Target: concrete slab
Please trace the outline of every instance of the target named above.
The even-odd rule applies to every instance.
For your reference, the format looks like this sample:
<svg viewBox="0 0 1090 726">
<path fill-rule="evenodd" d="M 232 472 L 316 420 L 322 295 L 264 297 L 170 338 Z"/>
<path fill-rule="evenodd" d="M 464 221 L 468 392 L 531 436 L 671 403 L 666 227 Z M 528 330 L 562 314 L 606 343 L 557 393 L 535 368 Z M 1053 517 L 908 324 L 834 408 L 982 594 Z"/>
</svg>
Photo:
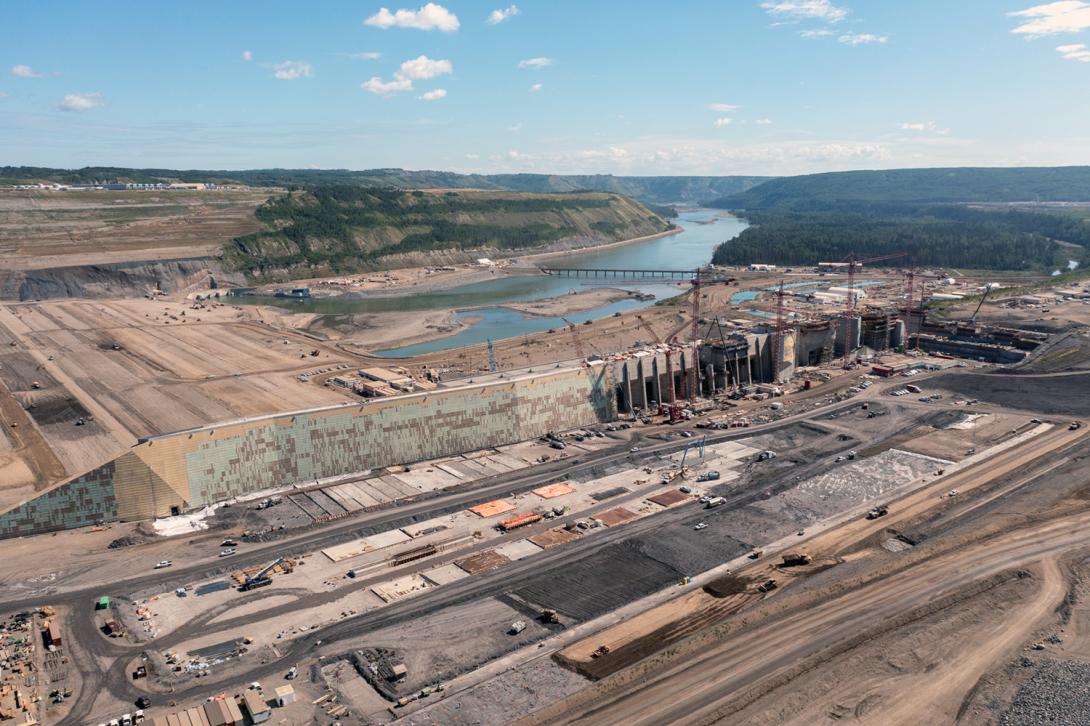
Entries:
<svg viewBox="0 0 1090 726">
<path fill-rule="evenodd" d="M 525 539 L 506 543 L 495 548 L 495 552 L 513 561 L 542 552 L 542 547 Z"/>
<path fill-rule="evenodd" d="M 466 571 L 454 564 L 447 564 L 421 573 L 422 577 L 429 582 L 436 586 L 442 586 L 470 576 Z"/>
<path fill-rule="evenodd" d="M 410 536 L 401 530 L 392 530 L 386 532 L 362 538 L 346 543 L 323 549 L 322 553 L 331 561 L 338 562 L 379 549 L 410 540 Z"/>
<path fill-rule="evenodd" d="M 470 508 L 471 511 L 483 518 L 496 516 L 515 509 L 516 505 L 505 500 L 500 499 L 484 503 Z"/>
<path fill-rule="evenodd" d="M 372 586 L 371 591 L 387 603 L 413 596 L 419 595 L 431 586 L 424 578 L 417 574 L 412 574 Z"/>
<path fill-rule="evenodd" d="M 532 493 L 544 499 L 549 499 L 571 493 L 575 492 L 575 488 L 566 482 L 559 482 L 534 489 L 533 488 Z"/>
</svg>

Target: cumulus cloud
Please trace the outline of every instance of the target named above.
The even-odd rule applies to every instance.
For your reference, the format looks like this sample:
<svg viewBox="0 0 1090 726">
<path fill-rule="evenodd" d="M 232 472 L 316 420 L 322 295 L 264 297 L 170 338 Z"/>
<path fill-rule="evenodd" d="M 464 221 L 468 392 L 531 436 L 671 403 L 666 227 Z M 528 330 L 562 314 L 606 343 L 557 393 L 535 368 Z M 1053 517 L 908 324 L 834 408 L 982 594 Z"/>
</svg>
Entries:
<svg viewBox="0 0 1090 726">
<path fill-rule="evenodd" d="M 1023 23 L 1010 32 L 1031 37 L 1037 37 L 1061 33 L 1075 33 L 1090 28 L 1090 4 L 1079 0 L 1059 0 L 1059 1 L 1035 6 L 1019 11 L 1008 13 L 1011 17 L 1026 19 Z"/>
<path fill-rule="evenodd" d="M 86 93 L 66 94 L 58 106 L 62 110 L 72 112 L 82 112 L 103 106 L 102 93 Z"/>
<path fill-rule="evenodd" d="M 838 37 L 838 42 L 848 45 L 853 46 L 876 43 L 883 44 L 888 41 L 888 36 L 882 35 L 881 36 L 868 33 L 847 33 Z"/>
<path fill-rule="evenodd" d="M 1059 46 L 1055 49 L 1061 53 L 1064 59 L 1090 63 L 1090 48 L 1085 44 L 1071 44 Z"/>
<path fill-rule="evenodd" d="M 932 120 L 927 122 L 903 122 L 896 124 L 901 130 L 917 132 L 928 132 L 942 135 L 950 134 L 950 129 L 946 128 L 941 128 Z"/>
<path fill-rule="evenodd" d="M 246 50 L 242 52 L 241 56 L 244 61 L 248 62 L 253 60 L 253 56 L 252 51 Z"/>
<path fill-rule="evenodd" d="M 393 13 L 383 6 L 376 14 L 363 21 L 365 25 L 386 29 L 393 27 L 406 28 L 413 28 L 427 31 L 436 30 L 443 32 L 454 32 L 459 29 L 460 23 L 457 16 L 444 7 L 433 2 L 429 2 L 418 10 L 400 9 Z"/>
<path fill-rule="evenodd" d="M 273 77 L 280 80 L 292 80 L 311 77 L 313 73 L 313 69 L 310 64 L 302 61 L 296 61 L 288 60 L 282 62 L 276 63 L 271 66 L 274 70 Z"/>
<path fill-rule="evenodd" d="M 388 82 L 379 77 L 375 76 L 366 81 L 361 84 L 361 88 L 377 95 L 388 97 L 398 92 L 411 91 L 413 87 L 411 80 L 404 78 L 396 78 Z"/>
<path fill-rule="evenodd" d="M 17 64 L 12 67 L 10 72 L 12 76 L 24 78 L 40 78 L 45 77 L 46 74 L 41 72 L 35 71 L 31 66 L 23 64 Z"/>
<path fill-rule="evenodd" d="M 413 81 L 430 79 L 442 75 L 447 75 L 453 73 L 453 66 L 450 60 L 434 60 L 429 58 L 424 54 L 416 58 L 408 60 L 402 63 L 391 81 L 387 82 L 376 76 L 361 84 L 361 88 L 381 96 L 388 97 L 396 93 L 413 90 Z M 441 95 L 428 98 L 421 96 L 422 100 L 436 100 L 445 96 L 447 92 L 443 91 Z"/>
<path fill-rule="evenodd" d="M 545 57 L 536 57 L 522 60 L 518 64 L 518 68 L 528 68 L 537 69 L 553 65 L 552 59 Z"/>
<path fill-rule="evenodd" d="M 489 15 L 486 22 L 491 25 L 496 25 L 521 13 L 517 5 L 512 4 L 506 8 L 493 10 Z"/>
<path fill-rule="evenodd" d="M 529 91 L 532 93 L 536 93 L 542 90 L 543 84 L 539 83 L 535 83 L 531 85 Z"/>
<path fill-rule="evenodd" d="M 762 118 L 755 120 L 754 124 L 761 125 L 770 125 L 773 123 L 771 119 L 767 118 Z"/>
<path fill-rule="evenodd" d="M 734 104 L 720 103 L 707 104 L 708 109 L 716 112 L 725 113 L 733 112 L 739 110 L 740 106 Z"/>
<path fill-rule="evenodd" d="M 424 54 L 414 59 L 408 60 L 402 63 L 399 71 L 395 74 L 397 77 L 418 80 L 422 80 L 452 73 L 454 68 L 449 60 L 432 60 Z"/>
<path fill-rule="evenodd" d="M 729 125 L 733 123 L 733 118 L 727 117 L 719 117 L 714 122 L 714 127 L 724 127 Z"/>
<path fill-rule="evenodd" d="M 507 131 L 512 132 L 518 132 L 524 127 L 523 123 L 519 122 L 507 128 Z"/>
<path fill-rule="evenodd" d="M 435 90 L 428 91 L 419 96 L 418 99 L 426 101 L 432 101 L 439 100 L 447 96 L 447 91 L 444 89 L 433 89 Z"/>
<path fill-rule="evenodd" d="M 834 5 L 828 0 L 771 0 L 761 3 L 761 7 L 769 14 L 777 19 L 796 20 L 807 20 L 816 19 L 828 22 L 838 22 L 844 19 L 849 13 L 848 9 Z"/>
</svg>

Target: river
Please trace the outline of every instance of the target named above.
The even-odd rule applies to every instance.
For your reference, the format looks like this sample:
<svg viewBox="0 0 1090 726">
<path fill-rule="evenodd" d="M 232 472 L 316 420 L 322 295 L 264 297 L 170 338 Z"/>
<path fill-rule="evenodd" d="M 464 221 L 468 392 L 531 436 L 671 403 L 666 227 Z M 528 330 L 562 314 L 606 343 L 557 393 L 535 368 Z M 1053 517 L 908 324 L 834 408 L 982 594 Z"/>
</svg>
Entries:
<svg viewBox="0 0 1090 726">
<path fill-rule="evenodd" d="M 250 298 L 247 302 L 273 305 L 301 312 L 325 314 L 344 314 L 441 309 L 459 310 L 455 319 L 479 319 L 475 323 L 453 335 L 409 346 L 374 352 L 384 357 L 405 357 L 547 330 L 566 325 L 562 318 L 524 315 L 501 306 L 505 303 L 536 300 L 568 294 L 572 290 L 613 287 L 653 294 L 657 300 L 681 294 L 688 286 L 625 280 L 586 280 L 543 275 L 525 275 L 499 278 L 422 295 L 312 298 L 305 300 L 277 298 Z M 748 225 L 741 219 L 719 216 L 721 211 L 700 209 L 681 212 L 675 223 L 682 227 L 682 232 L 652 240 L 595 251 L 573 253 L 550 263 L 567 267 L 625 269 L 694 269 L 709 262 L 716 245 L 740 234 Z M 653 304 L 655 300 L 624 299 L 565 317 L 574 324 Z"/>
</svg>

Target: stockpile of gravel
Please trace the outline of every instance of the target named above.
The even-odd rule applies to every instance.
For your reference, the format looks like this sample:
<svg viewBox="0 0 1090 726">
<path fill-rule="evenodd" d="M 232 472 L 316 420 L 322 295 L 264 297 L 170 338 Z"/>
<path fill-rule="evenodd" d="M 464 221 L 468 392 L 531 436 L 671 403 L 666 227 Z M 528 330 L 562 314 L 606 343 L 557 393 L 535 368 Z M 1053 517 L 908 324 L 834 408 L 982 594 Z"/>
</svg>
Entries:
<svg viewBox="0 0 1090 726">
<path fill-rule="evenodd" d="M 1028 724 L 1046 724 L 1082 726 L 1090 722 L 1090 664 L 1078 662 L 1047 660 L 1042 662 L 1033 677 L 1019 689 L 1010 709 L 1002 716 L 1000 723 L 1006 726 L 1024 726 Z"/>
</svg>

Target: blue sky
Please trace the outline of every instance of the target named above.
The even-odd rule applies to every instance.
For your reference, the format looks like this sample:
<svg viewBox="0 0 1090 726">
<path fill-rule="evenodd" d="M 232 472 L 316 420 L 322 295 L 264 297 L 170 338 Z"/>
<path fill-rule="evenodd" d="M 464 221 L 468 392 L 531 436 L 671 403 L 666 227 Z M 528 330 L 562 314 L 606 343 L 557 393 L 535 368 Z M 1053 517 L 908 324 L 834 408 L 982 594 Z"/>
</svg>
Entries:
<svg viewBox="0 0 1090 726">
<path fill-rule="evenodd" d="M 922 166 L 1090 164 L 1090 2 L 1063 0 L 1041 4 L 1003 0 L 725 0 L 701 2 L 522 0 L 499 2 L 351 2 L 197 2 L 180 3 L 6 2 L 0 8 L 0 164 L 63 166 L 106 165 L 183 168 L 248 168 L 275 167 L 452 169 L 460 171 L 647 174 L 789 174 L 848 169 Z"/>
</svg>

